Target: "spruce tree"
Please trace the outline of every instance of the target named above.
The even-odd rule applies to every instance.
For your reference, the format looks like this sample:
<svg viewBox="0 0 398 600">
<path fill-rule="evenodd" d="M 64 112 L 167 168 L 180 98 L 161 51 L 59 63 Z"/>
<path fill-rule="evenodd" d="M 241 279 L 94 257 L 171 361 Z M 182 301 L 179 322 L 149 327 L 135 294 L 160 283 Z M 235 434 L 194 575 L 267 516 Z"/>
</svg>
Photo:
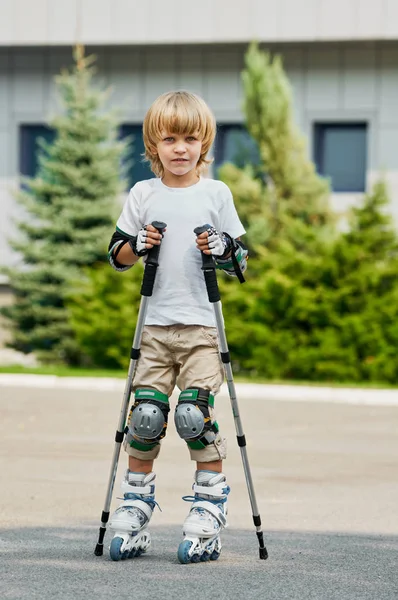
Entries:
<svg viewBox="0 0 398 600">
<path fill-rule="evenodd" d="M 283 68 L 281 58 L 262 51 L 253 42 L 245 55 L 245 68 L 242 74 L 244 93 L 243 106 L 246 128 L 258 145 L 260 160 L 260 167 L 246 166 L 243 170 L 231 165 L 222 166 L 220 176 L 232 189 L 241 213 L 247 218 L 248 233 L 258 244 L 274 246 L 283 240 L 300 251 L 310 251 L 314 239 L 319 236 L 325 239 L 335 235 L 333 215 L 329 208 L 330 189 L 327 181 L 316 174 L 313 162 L 309 159 L 305 139 L 294 123 L 292 95 L 289 82 Z"/>
<path fill-rule="evenodd" d="M 231 348 L 241 367 L 273 377 L 279 377 L 289 351 L 297 347 L 300 336 L 298 330 L 290 330 L 292 325 L 290 307 L 309 274 L 316 277 L 320 259 L 336 234 L 333 216 L 328 206 L 329 188 L 328 182 L 316 174 L 314 166 L 308 156 L 305 141 L 294 122 L 291 89 L 280 59 L 260 50 L 256 44 L 251 44 L 245 57 L 245 68 L 242 74 L 244 93 L 244 109 L 246 128 L 257 143 L 260 157 L 260 166 L 247 165 L 242 169 L 226 163 L 220 170 L 220 176 L 230 187 L 247 232 L 250 259 L 246 285 L 237 291 L 230 281 L 221 281 L 226 317 L 231 319 Z M 250 329 L 251 348 L 242 347 L 239 341 Z"/>
<path fill-rule="evenodd" d="M 312 226 L 321 225 L 327 222 L 331 216 L 328 206 L 329 187 L 326 181 L 316 174 L 313 162 L 309 159 L 305 139 L 294 122 L 291 86 L 284 71 L 280 55 L 272 57 L 269 53 L 260 51 L 254 42 L 249 48 L 245 58 L 246 67 L 242 74 L 244 93 L 244 110 L 248 131 L 257 143 L 262 162 L 262 168 L 272 182 L 273 192 L 276 201 L 286 203 L 286 209 L 291 216 L 296 217 Z"/>
<path fill-rule="evenodd" d="M 117 139 L 118 129 L 115 116 L 106 109 L 108 92 L 93 85 L 95 56 L 86 57 L 83 48 L 79 46 L 74 51 L 74 65 L 70 70 L 61 72 L 56 81 L 63 111 L 50 122 L 56 133 L 53 145 L 42 144 L 37 177 L 28 181 L 17 195 L 17 199 L 24 209 L 26 216 L 18 223 L 19 235 L 11 244 L 23 259 L 20 267 L 6 270 L 15 299 L 14 304 L 2 311 L 8 319 L 12 335 L 11 347 L 25 353 L 34 352 L 43 361 L 77 364 L 80 360 L 80 352 L 68 319 L 68 312 L 65 301 L 71 282 L 83 277 L 83 268 L 102 263 L 106 260 L 107 243 L 113 228 L 115 201 L 122 191 L 120 167 L 125 145 Z"/>
</svg>

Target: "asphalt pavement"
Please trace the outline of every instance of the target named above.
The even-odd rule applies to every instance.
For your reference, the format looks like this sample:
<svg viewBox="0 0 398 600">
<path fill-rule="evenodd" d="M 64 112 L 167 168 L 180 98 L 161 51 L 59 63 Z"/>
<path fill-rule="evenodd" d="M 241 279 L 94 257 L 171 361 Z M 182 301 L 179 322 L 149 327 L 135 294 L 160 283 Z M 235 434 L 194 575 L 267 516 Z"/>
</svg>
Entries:
<svg viewBox="0 0 398 600">
<path fill-rule="evenodd" d="M 352 391 L 353 402 L 340 400 L 300 392 L 300 399 L 287 389 L 283 399 L 266 387 L 257 387 L 250 397 L 243 389 L 239 403 L 251 468 L 269 556 L 267 561 L 259 561 L 258 548 L 229 400 L 223 393 L 216 401 L 218 421 L 229 442 L 229 455 L 224 468 L 230 485 L 229 528 L 224 532 L 221 558 L 213 563 L 179 565 L 176 552 L 181 536 L 181 525 L 189 507 L 180 497 L 190 493 L 194 464 L 190 463 L 187 450 L 174 431 L 173 418 L 157 464 L 157 499 L 163 512 L 156 511 L 151 526 L 153 544 L 146 557 L 115 563 L 108 556 L 109 534 L 103 558 L 93 556 L 102 511 L 121 400 L 120 390 L 106 385 L 93 389 L 83 383 L 75 386 L 8 384 L 0 384 L 0 599 L 79 599 L 137 598 L 230 599 L 398 600 L 398 402 L 380 400 L 382 394 L 376 392 L 363 401 Z M 121 455 L 112 508 L 118 505 L 119 485 L 127 460 Z"/>
</svg>

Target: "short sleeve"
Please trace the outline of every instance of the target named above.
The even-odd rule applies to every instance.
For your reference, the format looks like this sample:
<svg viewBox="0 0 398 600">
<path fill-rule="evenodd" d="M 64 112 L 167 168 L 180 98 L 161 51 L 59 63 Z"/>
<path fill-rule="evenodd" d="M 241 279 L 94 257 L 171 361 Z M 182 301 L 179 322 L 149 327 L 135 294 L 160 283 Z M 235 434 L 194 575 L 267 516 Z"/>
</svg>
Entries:
<svg viewBox="0 0 398 600">
<path fill-rule="evenodd" d="M 140 199 L 140 195 L 136 184 L 130 191 L 125 203 L 121 214 L 116 225 L 116 229 L 121 233 L 127 234 L 129 236 L 134 236 L 138 234 L 138 232 L 142 226 L 139 215 L 140 213 L 139 209 Z"/>
<path fill-rule="evenodd" d="M 238 215 L 233 199 L 232 194 L 228 186 L 224 184 L 221 191 L 222 201 L 220 212 L 220 230 L 226 232 L 233 238 L 237 238 L 246 233 Z"/>
</svg>

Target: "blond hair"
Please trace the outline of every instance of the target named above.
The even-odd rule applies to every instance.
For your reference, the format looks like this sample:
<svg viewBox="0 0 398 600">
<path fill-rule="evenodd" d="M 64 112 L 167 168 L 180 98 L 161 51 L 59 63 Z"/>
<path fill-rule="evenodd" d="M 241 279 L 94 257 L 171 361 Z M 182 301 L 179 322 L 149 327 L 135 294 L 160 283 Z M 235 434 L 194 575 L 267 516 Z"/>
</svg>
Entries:
<svg viewBox="0 0 398 600">
<path fill-rule="evenodd" d="M 156 176 L 160 177 L 164 176 L 164 169 L 156 150 L 158 142 L 162 139 L 163 132 L 181 135 L 196 135 L 202 143 L 201 155 L 196 166 L 197 174 L 202 173 L 213 160 L 206 157 L 215 138 L 216 130 L 215 117 L 203 99 L 195 94 L 185 91 L 174 91 L 162 94 L 153 102 L 144 119 L 143 126 L 143 138 L 145 149 L 145 158 L 150 162 L 152 170 Z"/>
</svg>

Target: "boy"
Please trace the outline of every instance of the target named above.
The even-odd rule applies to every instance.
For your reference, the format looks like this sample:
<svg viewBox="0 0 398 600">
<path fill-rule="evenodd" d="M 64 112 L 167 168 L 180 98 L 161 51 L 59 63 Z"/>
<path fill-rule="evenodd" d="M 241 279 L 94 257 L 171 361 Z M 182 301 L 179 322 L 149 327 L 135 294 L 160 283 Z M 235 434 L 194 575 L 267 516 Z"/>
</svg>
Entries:
<svg viewBox="0 0 398 600">
<path fill-rule="evenodd" d="M 149 303 L 142 337 L 141 352 L 133 382 L 135 401 L 130 413 L 124 446 L 129 456 L 128 469 L 121 487 L 125 499 L 110 519 L 110 527 L 115 533 L 111 546 L 111 556 L 114 560 L 143 553 L 151 542 L 146 529 L 155 506 L 153 464 L 160 451 L 160 441 L 166 434 L 170 398 L 176 383 L 181 391 L 175 413 L 175 424 L 178 433 L 187 443 L 191 459 L 197 462 L 192 496 L 183 498 L 193 503 L 183 526 L 184 541 L 179 545 L 178 558 L 183 563 L 218 559 L 221 550 L 220 531 L 226 524 L 226 502 L 229 491 L 221 463 L 226 457 L 226 440 L 220 435 L 213 411 L 214 399 L 223 381 L 223 371 L 219 353 L 213 310 L 208 298 L 202 269 L 201 252 L 214 255 L 218 267 L 233 275 L 240 275 L 245 270 L 247 251 L 238 239 L 245 231 L 236 212 L 230 190 L 220 181 L 201 178 L 201 173 L 211 161 L 207 157 L 216 133 L 215 118 L 204 101 L 194 94 L 179 91 L 163 94 L 150 107 L 143 124 L 144 151 L 156 178 L 139 182 L 130 191 L 109 246 L 109 261 L 116 270 L 124 271 L 132 266 L 154 246 L 162 244 L 153 293 Z M 163 237 L 150 223 L 155 220 L 164 222 L 168 225 Z M 196 237 L 192 230 L 205 223 L 210 224 L 208 230 Z"/>
</svg>

